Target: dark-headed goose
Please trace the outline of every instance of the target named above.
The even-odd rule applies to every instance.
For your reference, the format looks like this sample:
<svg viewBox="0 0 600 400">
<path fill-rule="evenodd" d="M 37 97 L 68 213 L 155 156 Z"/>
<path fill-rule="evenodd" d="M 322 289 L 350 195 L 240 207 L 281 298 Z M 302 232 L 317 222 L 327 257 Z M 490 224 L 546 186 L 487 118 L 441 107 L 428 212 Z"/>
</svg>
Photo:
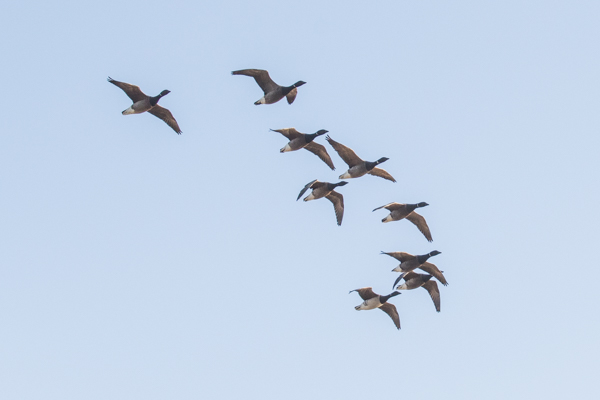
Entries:
<svg viewBox="0 0 600 400">
<path fill-rule="evenodd" d="M 434 303 L 437 312 L 440 312 L 441 302 L 440 297 L 440 293 L 436 282 L 431 279 L 433 275 L 419 274 L 412 272 L 407 272 L 404 276 L 405 283 L 396 287 L 396 290 L 411 290 L 417 288 L 422 287 L 427 290 L 430 296 Z"/>
<path fill-rule="evenodd" d="M 393 202 L 375 209 L 373 211 L 384 208 L 390 211 L 390 214 L 381 221 L 384 223 L 401 220 L 406 218 L 411 222 L 418 227 L 418 228 L 428 241 L 432 242 L 432 237 L 428 226 L 424 218 L 424 217 L 413 211 L 417 208 L 428 206 L 428 203 L 423 202 L 416 204 L 402 204 Z"/>
<path fill-rule="evenodd" d="M 374 162 L 364 161 L 355 154 L 353 150 L 335 141 L 328 136 L 325 138 L 332 146 L 343 160 L 349 167 L 348 171 L 338 178 L 343 179 L 357 178 L 366 174 L 370 174 L 376 176 L 395 182 L 397 181 L 386 171 L 375 166 L 388 160 L 388 158 L 384 157 Z"/>
<path fill-rule="evenodd" d="M 297 198 L 297 201 L 308 189 L 312 189 L 312 192 L 302 200 L 307 201 L 318 199 L 325 197 L 333 203 L 338 225 L 341 225 L 344 211 L 343 195 L 333 190 L 339 186 L 343 186 L 347 184 L 347 182 L 343 181 L 337 183 L 321 182 L 317 180 L 313 180 L 306 185 L 301 191 Z"/>
<path fill-rule="evenodd" d="M 401 262 L 397 267 L 392 270 L 392 272 L 400 272 L 402 273 L 393 284 L 395 285 L 408 273 L 418 268 L 432 275 L 444 285 L 448 285 L 442 271 L 439 270 L 436 265 L 427 262 L 428 259 L 442 253 L 434 249 L 432 252 L 422 255 L 415 256 L 411 254 L 403 252 L 380 252 L 396 259 Z"/>
<path fill-rule="evenodd" d="M 270 77 L 268 71 L 257 69 L 246 69 L 244 70 L 232 71 L 232 75 L 244 75 L 253 77 L 258 85 L 260 86 L 264 93 L 263 97 L 254 103 L 255 105 L 276 103 L 284 97 L 286 97 L 288 103 L 291 104 L 293 103 L 297 94 L 297 87 L 304 85 L 307 82 L 299 81 L 290 86 L 281 86 L 275 83 Z"/>
<path fill-rule="evenodd" d="M 350 291 L 349 293 L 356 291 L 364 301 L 359 305 L 354 308 L 357 310 L 371 310 L 376 308 L 380 309 L 389 315 L 398 329 L 400 329 L 400 322 L 396 307 L 392 304 L 387 302 L 390 298 L 398 295 L 401 293 L 396 291 L 388 295 L 384 296 L 379 295 L 373 292 L 371 287 L 367 287 Z"/>
<path fill-rule="evenodd" d="M 181 134 L 182 132 L 177 122 L 169 110 L 157 104 L 160 98 L 171 92 L 168 90 L 163 90 L 159 95 L 152 97 L 145 95 L 138 86 L 114 80 L 108 76 L 108 81 L 113 84 L 122 89 L 133 102 L 132 106 L 122 112 L 123 115 L 136 114 L 147 112 L 161 119 L 174 130 L 177 134 Z"/>
<path fill-rule="evenodd" d="M 298 132 L 295 128 L 286 128 L 284 129 L 271 129 L 271 131 L 278 132 L 290 140 L 288 144 L 280 150 L 281 153 L 298 150 L 303 148 L 311 152 L 319 157 L 323 161 L 333 170 L 336 170 L 331 159 L 324 146 L 314 142 L 315 138 L 329 132 L 326 130 L 322 129 L 313 134 L 306 134 Z"/>
</svg>

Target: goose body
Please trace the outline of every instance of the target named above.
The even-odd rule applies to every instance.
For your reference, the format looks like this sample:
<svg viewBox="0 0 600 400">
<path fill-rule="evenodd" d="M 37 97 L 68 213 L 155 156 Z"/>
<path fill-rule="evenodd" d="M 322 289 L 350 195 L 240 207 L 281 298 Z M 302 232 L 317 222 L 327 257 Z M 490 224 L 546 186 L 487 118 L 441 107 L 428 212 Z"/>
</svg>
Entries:
<svg viewBox="0 0 600 400">
<path fill-rule="evenodd" d="M 344 181 L 336 183 L 322 182 L 317 180 L 313 180 L 306 185 L 301 191 L 297 198 L 297 201 L 308 189 L 312 189 L 312 191 L 308 196 L 303 199 L 304 202 L 318 199 L 325 197 L 332 202 L 336 216 L 337 224 L 341 226 L 344 210 L 344 204 L 342 195 L 334 190 L 337 186 L 343 186 L 348 183 Z"/>
<path fill-rule="evenodd" d="M 398 330 L 400 328 L 400 320 L 395 306 L 388 302 L 389 299 L 400 294 L 398 291 L 393 292 L 385 296 L 379 295 L 373 292 L 371 287 L 367 287 L 350 291 L 349 293 L 356 291 L 363 300 L 364 302 L 354 308 L 357 310 L 370 310 L 378 308 L 388 314 L 393 321 Z"/>
<path fill-rule="evenodd" d="M 400 272 L 401 274 L 394 283 L 394 286 L 408 273 L 418 268 L 432 275 L 444 285 L 449 285 L 445 278 L 442 271 L 439 270 L 436 265 L 428 262 L 427 260 L 432 257 L 442 253 L 434 249 L 432 252 L 422 255 L 417 256 L 403 252 L 383 252 L 381 253 L 392 257 L 401 262 L 397 267 L 392 270 L 392 272 Z"/>
<path fill-rule="evenodd" d="M 419 214 L 414 211 L 417 208 L 428 206 L 428 203 L 423 202 L 416 204 L 402 204 L 393 202 L 375 209 L 373 211 L 384 208 L 390 211 L 389 215 L 385 217 L 382 221 L 384 223 L 406 219 L 414 224 L 426 238 L 430 242 L 433 240 L 428 226 L 424 218 Z"/>
<path fill-rule="evenodd" d="M 243 70 L 232 71 L 232 75 L 243 75 L 253 77 L 258 85 L 260 86 L 264 93 L 263 97 L 255 102 L 254 105 L 267 104 L 272 104 L 277 102 L 286 97 L 288 103 L 292 104 L 296 98 L 297 92 L 297 88 L 305 84 L 307 82 L 299 81 L 290 86 L 281 86 L 275 83 L 270 77 L 268 71 L 257 69 L 245 69 Z"/>
<path fill-rule="evenodd" d="M 336 170 L 331 159 L 324 146 L 314 142 L 315 138 L 329 132 L 326 130 L 322 129 L 313 134 L 306 134 L 299 132 L 294 128 L 287 128 L 283 129 L 270 130 L 281 134 L 290 140 L 280 151 L 281 153 L 298 150 L 303 148 L 315 154 L 333 170 Z"/>
<path fill-rule="evenodd" d="M 108 82 L 109 82 L 122 89 L 133 102 L 131 106 L 122 112 L 123 115 L 139 114 L 142 113 L 147 112 L 161 119 L 174 130 L 177 134 L 181 134 L 182 132 L 177 122 L 169 110 L 158 105 L 158 100 L 171 92 L 168 90 L 163 90 L 159 95 L 152 97 L 145 95 L 138 86 L 114 80 L 108 76 Z"/>
<path fill-rule="evenodd" d="M 422 287 L 428 292 L 433 302 L 437 312 L 440 312 L 441 308 L 441 302 L 439 289 L 436 282 L 431 279 L 433 275 L 419 274 L 412 272 L 408 272 L 403 278 L 405 281 L 405 283 L 396 287 L 396 290 L 410 290 Z"/>
<path fill-rule="evenodd" d="M 335 141 L 328 136 L 327 135 L 326 139 L 347 165 L 349 168 L 344 174 L 340 175 L 339 179 L 346 179 L 357 178 L 368 174 L 380 177 L 393 182 L 397 181 L 386 171 L 375 166 L 388 160 L 388 158 L 383 157 L 373 162 L 365 161 L 358 157 L 353 150 Z"/>
</svg>

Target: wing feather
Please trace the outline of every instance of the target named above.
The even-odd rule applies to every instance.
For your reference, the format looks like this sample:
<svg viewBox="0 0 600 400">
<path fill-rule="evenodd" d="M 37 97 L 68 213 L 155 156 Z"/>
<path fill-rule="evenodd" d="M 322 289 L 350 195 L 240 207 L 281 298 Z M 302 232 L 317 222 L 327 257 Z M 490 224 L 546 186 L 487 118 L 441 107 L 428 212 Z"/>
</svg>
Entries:
<svg viewBox="0 0 600 400">
<path fill-rule="evenodd" d="M 347 165 L 350 167 L 360 164 L 360 163 L 365 162 L 355 154 L 353 150 L 335 141 L 328 136 L 327 135 L 326 139 Z"/>
<path fill-rule="evenodd" d="M 177 121 L 175 119 L 172 114 L 168 109 L 164 108 L 159 105 L 156 105 L 147 112 L 161 119 L 174 130 L 177 134 L 181 134 L 182 132 L 178 125 Z"/>
<path fill-rule="evenodd" d="M 317 143 L 311 142 L 304 147 L 304 148 L 309 151 L 316 155 L 324 162 L 333 170 L 335 170 L 334 164 L 333 163 L 331 159 L 324 146 Z"/>
<path fill-rule="evenodd" d="M 398 313 L 396 308 L 393 304 L 389 303 L 385 303 L 378 309 L 380 309 L 389 315 L 393 321 L 398 330 L 399 328 L 400 330 L 400 321 Z"/>
<path fill-rule="evenodd" d="M 126 94 L 134 103 L 141 100 L 148 98 L 148 96 L 144 94 L 138 86 L 122 82 L 117 81 L 109 77 L 108 77 L 107 81 L 122 89 Z"/>
<path fill-rule="evenodd" d="M 375 167 L 370 171 L 367 173 L 375 176 L 380 177 L 393 182 L 397 181 L 386 171 L 380 168 Z"/>
<path fill-rule="evenodd" d="M 244 70 L 232 71 L 232 75 L 241 75 L 250 76 L 254 78 L 256 82 L 261 88 L 265 94 L 275 90 L 279 87 L 270 77 L 268 71 L 264 70 L 256 69 L 246 69 Z"/>
<path fill-rule="evenodd" d="M 426 238 L 429 242 L 433 241 L 429 228 L 424 218 L 419 214 L 413 211 L 405 218 L 407 219 L 417 226 L 420 231 Z"/>
<path fill-rule="evenodd" d="M 342 224 L 344 209 L 343 195 L 337 192 L 333 191 L 332 191 L 325 197 L 333 203 L 337 221 L 337 224 L 340 225 Z"/>
<path fill-rule="evenodd" d="M 427 281 L 422 287 L 427 290 L 431 297 L 434 303 L 437 312 L 440 312 L 441 306 L 441 304 L 440 293 L 436 282 L 432 280 Z"/>
</svg>

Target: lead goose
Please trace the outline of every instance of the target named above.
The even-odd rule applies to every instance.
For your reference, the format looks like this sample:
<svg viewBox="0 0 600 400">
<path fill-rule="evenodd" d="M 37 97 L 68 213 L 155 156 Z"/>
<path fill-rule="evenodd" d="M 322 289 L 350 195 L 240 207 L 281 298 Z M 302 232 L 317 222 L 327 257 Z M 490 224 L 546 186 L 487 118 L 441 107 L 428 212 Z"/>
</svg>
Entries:
<svg viewBox="0 0 600 400">
<path fill-rule="evenodd" d="M 410 290 L 422 287 L 428 292 L 435 306 L 437 312 L 440 312 L 441 301 L 440 298 L 440 293 L 436 282 L 431 279 L 433 275 L 419 274 L 412 272 L 408 272 L 403 278 L 405 281 L 405 283 L 396 287 L 396 290 Z M 394 285 L 399 281 L 397 280 Z"/>
<path fill-rule="evenodd" d="M 329 132 L 326 130 L 322 129 L 313 134 L 306 134 L 298 132 L 295 128 L 274 129 L 270 131 L 278 132 L 289 139 L 289 143 L 280 150 L 281 153 L 298 150 L 303 148 L 315 154 L 333 170 L 336 170 L 331 159 L 324 146 L 314 142 L 315 138 Z"/>
<path fill-rule="evenodd" d="M 298 195 L 297 200 L 309 189 L 313 189 L 311 193 L 302 200 L 307 201 L 319 199 L 325 197 L 333 203 L 338 226 L 341 225 L 343 217 L 344 209 L 343 196 L 339 193 L 334 191 L 335 188 L 339 186 L 343 186 L 347 184 L 347 182 L 343 181 L 337 183 L 321 182 L 317 180 L 313 180 L 306 185 L 305 186 Z"/>
<path fill-rule="evenodd" d="M 366 174 L 370 174 L 376 176 L 395 182 L 397 181 L 386 171 L 375 166 L 388 160 L 390 158 L 383 157 L 378 160 L 373 162 L 365 161 L 356 155 L 353 150 L 335 141 L 328 136 L 325 138 L 349 167 L 348 171 L 338 178 L 343 179 L 357 178 Z"/>
<path fill-rule="evenodd" d="M 356 291 L 364 301 L 359 305 L 354 308 L 357 310 L 371 310 L 376 308 L 380 309 L 389 315 L 398 329 L 400 329 L 400 322 L 396 307 L 392 304 L 387 302 L 390 298 L 398 295 L 402 293 L 395 291 L 388 295 L 384 296 L 379 295 L 373 292 L 371 287 L 367 287 L 350 291 L 349 293 Z"/>
<path fill-rule="evenodd" d="M 133 85 L 126 83 L 117 81 L 109 77 L 108 77 L 107 81 L 122 89 L 125 93 L 133 102 L 132 106 L 122 112 L 123 115 L 138 114 L 145 112 L 147 112 L 161 119 L 174 130 L 177 134 L 181 134 L 182 132 L 178 125 L 176 120 L 168 109 L 164 108 L 157 104 L 159 99 L 171 92 L 168 90 L 163 90 L 159 95 L 152 97 L 145 95 L 138 86 Z"/>
<path fill-rule="evenodd" d="M 381 221 L 384 223 L 406 219 L 415 224 L 429 242 L 432 242 L 432 237 L 428 226 L 424 218 L 419 214 L 414 211 L 417 208 L 428 206 L 428 203 L 423 202 L 415 204 L 402 204 L 393 202 L 375 209 L 373 211 L 384 208 L 390 211 L 390 214 Z"/>
<path fill-rule="evenodd" d="M 392 272 L 401 272 L 402 274 L 398 277 L 394 283 L 394 286 L 408 273 L 418 268 L 432 275 L 441 282 L 444 286 L 448 285 L 442 271 L 439 270 L 436 265 L 427 262 L 428 259 L 442 253 L 434 249 L 432 252 L 422 255 L 415 256 L 411 254 L 403 252 L 381 252 L 381 253 L 392 257 L 401 262 L 397 267 L 392 270 Z"/>
<path fill-rule="evenodd" d="M 296 98 L 297 92 L 297 88 L 307 83 L 301 80 L 290 86 L 281 86 L 275 83 L 270 77 L 268 71 L 257 69 L 245 69 L 230 72 L 233 75 L 243 75 L 253 77 L 258 85 L 260 86 L 264 93 L 263 97 L 254 103 L 255 105 L 276 103 L 284 97 L 286 97 L 288 103 L 292 104 Z"/>
</svg>

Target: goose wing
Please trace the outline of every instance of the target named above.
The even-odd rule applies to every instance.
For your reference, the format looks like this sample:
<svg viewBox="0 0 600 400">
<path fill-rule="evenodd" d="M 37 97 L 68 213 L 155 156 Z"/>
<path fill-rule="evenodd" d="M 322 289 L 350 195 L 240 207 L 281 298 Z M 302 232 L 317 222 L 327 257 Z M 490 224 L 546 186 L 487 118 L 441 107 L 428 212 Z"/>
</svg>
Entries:
<svg viewBox="0 0 600 400">
<path fill-rule="evenodd" d="M 164 108 L 159 105 L 156 105 L 147 112 L 161 119 L 174 130 L 177 134 L 181 134 L 182 132 L 178 125 L 177 121 L 175 119 L 172 114 L 168 109 Z"/>
<path fill-rule="evenodd" d="M 300 198 L 308 189 L 313 187 L 314 184 L 316 186 L 314 187 L 319 187 L 323 185 L 325 183 L 321 182 L 320 182 L 316 179 L 305 185 L 305 186 L 300 192 L 297 198 L 297 202 Z"/>
<path fill-rule="evenodd" d="M 327 135 L 326 139 L 347 165 L 350 167 L 357 165 L 364 161 L 356 155 L 353 150 L 335 141 L 328 136 Z"/>
<path fill-rule="evenodd" d="M 232 75 L 241 75 L 250 76 L 254 78 L 256 82 L 261 88 L 265 94 L 275 90 L 279 87 L 270 77 L 268 71 L 264 70 L 256 69 L 246 69 L 244 70 L 232 71 Z"/>
<path fill-rule="evenodd" d="M 107 81 L 122 89 L 126 94 L 134 103 L 141 100 L 148 98 L 148 96 L 144 94 L 138 86 L 122 82 L 117 81 L 109 77 L 108 76 Z"/>
<path fill-rule="evenodd" d="M 427 281 L 422 287 L 427 290 L 431 297 L 434 303 L 437 312 L 440 312 L 441 303 L 440 294 L 438 287 L 436 282 L 432 280 Z"/>
<path fill-rule="evenodd" d="M 294 128 L 286 128 L 282 129 L 277 129 L 275 130 L 271 129 L 271 131 L 278 132 L 280 133 L 291 141 L 292 140 L 299 137 L 303 136 L 303 134 L 299 132 Z"/>
<path fill-rule="evenodd" d="M 401 262 L 403 262 L 416 258 L 415 256 L 408 253 L 402 252 L 383 252 L 382 250 L 381 254 L 385 254 L 394 258 Z"/>
<path fill-rule="evenodd" d="M 331 159 L 324 146 L 317 143 L 312 142 L 308 143 L 304 148 L 309 151 L 316 155 L 324 162 L 333 170 L 335 170 L 335 168 Z"/>
<path fill-rule="evenodd" d="M 403 208 L 405 205 L 406 204 L 397 203 L 393 202 L 388 204 L 387 204 L 374 209 L 373 211 L 375 211 L 379 209 L 384 208 L 390 211 L 392 211 Z"/>
<path fill-rule="evenodd" d="M 411 279 L 414 279 L 419 277 L 418 274 L 415 273 L 411 271 L 412 272 L 404 273 L 400 274 L 395 281 L 393 285 L 393 288 L 396 287 L 396 286 L 401 279 L 404 279 L 406 283 L 407 282 Z"/>
<path fill-rule="evenodd" d="M 373 292 L 372 287 L 365 287 L 367 288 L 363 288 L 350 291 L 350 293 L 356 291 L 363 300 L 367 300 L 372 298 L 378 296 L 377 294 Z"/>
<path fill-rule="evenodd" d="M 337 225 L 341 225 L 343 217 L 344 209 L 344 205 L 343 198 L 342 194 L 338 193 L 339 192 L 332 191 L 325 197 L 333 203 L 337 221 Z"/>
<path fill-rule="evenodd" d="M 383 169 L 375 167 L 370 171 L 367 173 L 369 174 L 380 177 L 393 182 L 397 182 L 396 181 L 388 172 Z"/>
<path fill-rule="evenodd" d="M 433 276 L 445 286 L 449 285 L 448 284 L 442 272 L 433 264 L 428 262 L 424 262 L 421 266 L 418 267 L 422 270 Z"/>
<path fill-rule="evenodd" d="M 380 309 L 389 315 L 393 321 L 398 330 L 399 328 L 400 330 L 400 321 L 398 313 L 396 308 L 393 304 L 389 303 L 385 303 L 378 309 Z"/>
<path fill-rule="evenodd" d="M 297 95 L 297 88 L 293 88 L 286 96 L 286 101 L 287 99 L 288 104 L 292 104 L 294 101 Z"/>
<path fill-rule="evenodd" d="M 426 238 L 429 242 L 433 242 L 432 237 L 428 226 L 424 218 L 419 214 L 413 211 L 405 218 L 407 219 L 417 226 L 418 228 L 421 232 Z"/>
</svg>

